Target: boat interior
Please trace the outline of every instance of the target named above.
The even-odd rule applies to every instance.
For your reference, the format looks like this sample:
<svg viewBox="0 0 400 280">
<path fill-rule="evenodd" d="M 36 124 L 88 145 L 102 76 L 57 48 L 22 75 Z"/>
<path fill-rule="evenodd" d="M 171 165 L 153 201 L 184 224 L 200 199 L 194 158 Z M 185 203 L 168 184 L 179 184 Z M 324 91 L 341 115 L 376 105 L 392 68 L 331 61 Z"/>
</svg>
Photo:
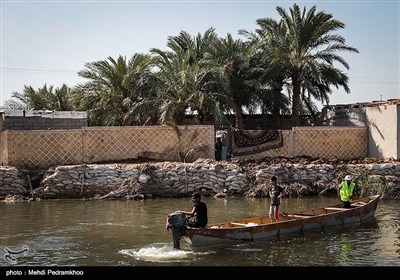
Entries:
<svg viewBox="0 0 400 280">
<path fill-rule="evenodd" d="M 211 224 L 207 227 L 212 228 L 227 228 L 248 227 L 268 224 L 272 224 L 291 220 L 295 220 L 308 218 L 317 216 L 346 211 L 365 205 L 368 201 L 368 199 L 365 201 L 360 200 L 351 204 L 351 208 L 344 208 L 340 206 L 342 205 L 337 205 L 326 207 L 296 211 L 292 213 L 281 213 L 278 221 L 268 216 L 264 216 L 245 219 L 236 221 L 232 221 L 216 224 Z"/>
</svg>

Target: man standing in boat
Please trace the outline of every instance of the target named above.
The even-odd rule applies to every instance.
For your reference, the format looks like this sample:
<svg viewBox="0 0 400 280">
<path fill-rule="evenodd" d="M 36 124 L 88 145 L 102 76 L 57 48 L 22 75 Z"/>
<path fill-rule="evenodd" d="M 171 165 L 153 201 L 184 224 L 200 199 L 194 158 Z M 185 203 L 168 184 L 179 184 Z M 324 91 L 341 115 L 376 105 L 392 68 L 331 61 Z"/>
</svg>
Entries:
<svg viewBox="0 0 400 280">
<path fill-rule="evenodd" d="M 276 176 L 272 176 L 270 180 L 271 186 L 272 186 L 270 192 L 269 190 L 270 200 L 271 198 L 270 204 L 269 217 L 275 221 L 279 221 L 279 214 L 280 200 L 285 194 L 284 189 L 280 186 L 277 183 L 277 178 Z"/>
<path fill-rule="evenodd" d="M 351 206 L 353 192 L 355 187 L 355 183 L 352 181 L 352 177 L 350 175 L 346 175 L 343 182 L 340 184 L 338 188 L 340 197 L 343 202 L 343 207 L 346 208 L 350 208 Z"/>
</svg>

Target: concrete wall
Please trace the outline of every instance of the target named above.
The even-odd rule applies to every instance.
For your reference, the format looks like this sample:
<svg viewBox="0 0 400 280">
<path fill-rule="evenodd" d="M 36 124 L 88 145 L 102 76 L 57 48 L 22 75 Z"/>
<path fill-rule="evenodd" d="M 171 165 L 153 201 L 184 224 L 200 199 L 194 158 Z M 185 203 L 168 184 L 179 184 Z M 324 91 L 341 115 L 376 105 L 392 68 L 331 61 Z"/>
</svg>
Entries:
<svg viewBox="0 0 400 280">
<path fill-rule="evenodd" d="M 367 156 L 367 127 L 325 127 L 295 127 L 291 130 L 282 131 L 283 143 L 281 147 L 262 152 L 244 156 L 234 156 L 238 159 L 261 159 L 265 157 L 296 157 L 307 156 L 315 158 L 336 159 L 349 159 L 362 158 Z"/>
<path fill-rule="evenodd" d="M 397 145 L 397 157 L 394 158 L 399 159 L 400 159 L 400 108 L 398 105 L 397 108 L 397 123 L 396 127 L 397 135 L 396 137 L 397 141 L 396 140 L 397 144 L 396 147 Z"/>
<path fill-rule="evenodd" d="M 59 129 L 79 129 L 87 126 L 87 116 L 86 112 L 72 111 L 46 111 L 38 110 L 40 111 L 26 110 L 5 110 L 0 113 L 0 131 L 9 129 L 12 130 L 36 130 Z"/>
<path fill-rule="evenodd" d="M 115 162 L 134 159 L 141 157 L 165 161 L 180 161 L 184 158 L 189 161 L 199 158 L 214 158 L 214 126 L 201 126 L 179 127 L 180 136 L 178 140 L 177 129 L 165 126 L 147 126 L 145 127 L 92 127 L 83 129 L 63 130 L 44 130 L 17 131 L 9 130 L 0 133 L 2 141 L 2 164 L 7 165 L 26 168 L 46 168 L 50 166 L 114 161 Z"/>
<path fill-rule="evenodd" d="M 380 105 L 382 106 L 367 107 L 365 108 L 366 116 L 368 120 L 368 153 L 369 157 L 379 157 L 400 159 L 399 148 L 399 123 L 400 105 Z"/>
<path fill-rule="evenodd" d="M 322 111 L 325 126 L 350 126 L 354 127 L 367 126 L 368 130 L 368 150 L 367 157 L 384 158 L 389 158 L 400 159 L 400 99 L 393 99 L 393 100 L 345 105 L 326 106 Z"/>
<path fill-rule="evenodd" d="M 297 157 L 302 156 L 310 156 L 315 158 L 338 159 L 352 159 L 366 157 L 367 155 L 367 127 L 340 127 L 336 126 L 334 127 L 298 127 L 293 130 L 294 153 L 293 155 Z"/>
<path fill-rule="evenodd" d="M 207 158 L 214 159 L 214 126 L 195 126 L 179 127 L 180 135 L 179 140 L 175 129 L 165 126 L 147 126 L 145 127 L 94 127 L 77 130 L 15 131 L 8 130 L 0 133 L 2 144 L 2 165 L 7 165 L 28 168 L 46 168 L 50 166 L 105 162 L 115 162 L 140 158 L 153 159 L 161 161 L 182 161 L 184 157 L 187 162 L 191 162 L 199 158 Z M 306 156 L 330 159 L 349 159 L 365 157 L 367 153 L 367 127 L 297 127 L 290 131 L 282 131 L 282 146 L 257 153 L 234 157 L 238 159 L 261 159 L 265 157 L 293 157 Z"/>
<path fill-rule="evenodd" d="M 9 165 L 8 160 L 8 153 L 7 136 L 7 132 L 1 132 L 0 130 L 0 165 L 3 166 L 7 166 Z"/>
</svg>

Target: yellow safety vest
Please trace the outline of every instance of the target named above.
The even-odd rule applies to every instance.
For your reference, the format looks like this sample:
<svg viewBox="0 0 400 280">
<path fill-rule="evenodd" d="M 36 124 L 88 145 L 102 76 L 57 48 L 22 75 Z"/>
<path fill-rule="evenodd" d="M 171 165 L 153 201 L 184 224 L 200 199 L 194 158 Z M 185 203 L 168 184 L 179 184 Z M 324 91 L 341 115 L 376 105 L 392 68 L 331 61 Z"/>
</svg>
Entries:
<svg viewBox="0 0 400 280">
<path fill-rule="evenodd" d="M 342 201 L 347 201 L 351 202 L 351 197 L 353 194 L 353 192 L 355 185 L 354 181 L 353 183 L 352 181 L 349 187 L 346 180 L 342 184 L 340 191 L 340 196 Z"/>
</svg>

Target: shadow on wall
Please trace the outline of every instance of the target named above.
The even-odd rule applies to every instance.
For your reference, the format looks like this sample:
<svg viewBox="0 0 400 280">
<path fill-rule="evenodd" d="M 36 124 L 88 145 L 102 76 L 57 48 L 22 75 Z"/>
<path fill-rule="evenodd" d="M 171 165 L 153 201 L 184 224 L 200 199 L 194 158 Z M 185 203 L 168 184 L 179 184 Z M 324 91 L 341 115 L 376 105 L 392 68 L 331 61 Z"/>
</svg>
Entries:
<svg viewBox="0 0 400 280">
<path fill-rule="evenodd" d="M 342 107 L 337 106 L 333 107 L 327 107 L 322 110 L 323 119 L 324 121 L 324 125 L 331 126 L 351 126 L 356 127 L 363 126 L 367 126 L 368 122 L 366 113 L 365 108 L 359 107 Z"/>
</svg>

